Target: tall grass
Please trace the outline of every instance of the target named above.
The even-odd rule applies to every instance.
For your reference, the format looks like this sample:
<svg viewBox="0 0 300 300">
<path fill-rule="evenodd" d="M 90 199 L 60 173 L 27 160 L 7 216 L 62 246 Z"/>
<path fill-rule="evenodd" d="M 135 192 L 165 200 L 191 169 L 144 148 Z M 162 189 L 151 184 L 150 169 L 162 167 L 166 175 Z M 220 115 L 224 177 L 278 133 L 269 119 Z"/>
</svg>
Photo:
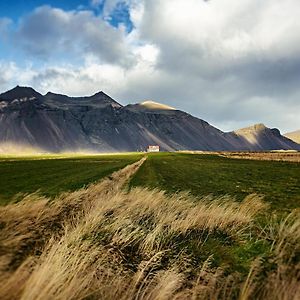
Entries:
<svg viewBox="0 0 300 300">
<path fill-rule="evenodd" d="M 123 188 L 128 179 L 141 165 L 141 161 L 120 171 L 103 181 L 76 192 L 62 195 L 52 202 L 36 195 L 29 196 L 20 203 L 0 208 L 1 230 L 0 299 L 211 299 L 299 299 L 299 277 L 300 217 L 295 213 L 281 222 L 274 223 L 270 228 L 261 228 L 254 224 L 257 215 L 265 211 L 266 206 L 260 197 L 253 195 L 238 203 L 228 197 L 208 197 L 196 198 L 186 193 L 168 195 L 161 191 L 138 188 L 127 191 Z M 212 263 L 213 257 L 200 258 L 199 254 L 209 239 L 220 239 L 228 243 L 242 240 L 244 236 L 248 236 L 250 232 L 270 244 L 270 254 L 265 258 L 257 259 L 246 278 L 236 272 L 228 273 L 225 266 L 216 266 Z"/>
</svg>

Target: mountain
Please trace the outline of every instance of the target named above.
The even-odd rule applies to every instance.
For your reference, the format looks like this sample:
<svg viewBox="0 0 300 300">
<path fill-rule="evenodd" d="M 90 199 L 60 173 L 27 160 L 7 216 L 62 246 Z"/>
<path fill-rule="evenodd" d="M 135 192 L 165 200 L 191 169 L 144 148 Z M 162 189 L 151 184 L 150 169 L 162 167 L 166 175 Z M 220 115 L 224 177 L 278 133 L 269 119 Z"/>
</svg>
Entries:
<svg viewBox="0 0 300 300">
<path fill-rule="evenodd" d="M 24 87 L 16 86 L 16 87 L 0 95 L 0 100 L 3 101 L 9 102 L 18 101 L 23 101 L 39 99 L 43 97 L 40 93 L 36 92 L 33 88 L 29 87 Z"/>
<path fill-rule="evenodd" d="M 51 107 L 55 108 L 64 109 L 79 107 L 103 108 L 110 105 L 116 108 L 121 108 L 122 106 L 107 95 L 101 91 L 89 97 L 69 97 L 65 95 L 57 94 L 49 92 L 45 95 L 45 103 Z M 1 99 L 1 94 L 0 97 Z"/>
<path fill-rule="evenodd" d="M 270 129 L 262 125 L 256 125 L 248 128 L 226 133 L 212 126 L 205 121 L 169 106 L 152 101 L 147 101 L 140 103 L 123 106 L 104 93 L 100 92 L 88 97 L 73 97 L 49 92 L 45 95 L 41 95 L 30 87 L 17 87 L 0 95 L 0 145 L 17 145 L 29 149 L 33 148 L 49 152 L 72 151 L 97 151 L 101 152 L 118 151 L 135 151 L 145 150 L 149 144 L 159 145 L 164 150 L 170 151 L 177 150 L 259 150 L 282 149 L 300 149 L 300 145 L 281 135 L 278 129 Z"/>
<path fill-rule="evenodd" d="M 172 114 L 175 110 L 175 108 L 159 103 L 153 101 L 147 100 L 149 101 L 144 101 L 144 102 L 131 105 L 128 105 L 127 108 L 133 111 L 141 111 L 147 113 L 160 113 L 167 114 L 171 113 Z"/>
<path fill-rule="evenodd" d="M 242 139 L 241 143 L 242 147 L 239 146 L 240 149 L 251 150 L 276 150 L 280 149 L 289 150 L 300 150 L 300 145 L 289 139 L 281 135 L 280 131 L 276 128 L 271 129 L 267 127 L 263 124 L 255 124 L 255 125 L 245 128 L 240 129 L 233 132 L 233 134 L 240 139 Z"/>
<path fill-rule="evenodd" d="M 292 132 L 288 133 L 287 132 L 284 136 L 290 139 L 299 144 L 300 144 L 300 130 L 299 130 Z"/>
</svg>

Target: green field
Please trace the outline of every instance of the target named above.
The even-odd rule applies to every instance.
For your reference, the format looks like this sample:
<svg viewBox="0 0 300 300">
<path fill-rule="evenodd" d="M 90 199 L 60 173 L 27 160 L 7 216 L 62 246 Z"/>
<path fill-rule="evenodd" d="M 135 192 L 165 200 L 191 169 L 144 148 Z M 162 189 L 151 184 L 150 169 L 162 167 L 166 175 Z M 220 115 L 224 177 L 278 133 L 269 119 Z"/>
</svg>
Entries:
<svg viewBox="0 0 300 300">
<path fill-rule="evenodd" d="M 117 299 L 132 288 L 137 290 L 127 299 L 138 299 L 141 291 L 147 295 L 148 288 L 158 291 L 169 284 L 177 288 L 173 291 L 180 294 L 183 289 L 191 293 L 186 299 L 192 299 L 191 295 L 200 295 L 196 299 L 218 299 L 223 292 L 223 299 L 291 299 L 299 285 L 300 271 L 300 164 L 291 162 L 264 161 L 227 158 L 211 154 L 160 153 L 146 154 L 147 159 L 137 171 L 135 166 L 106 182 L 102 188 L 90 186 L 88 192 L 82 190 L 69 197 L 58 197 L 53 201 L 47 202 L 31 197 L 37 201 L 25 201 L 18 205 L 5 206 L 5 204 L 23 199 L 18 193 L 31 193 L 38 190 L 42 194 L 53 198 L 63 192 L 76 190 L 100 179 L 142 158 L 145 154 L 132 153 L 111 155 L 59 155 L 23 157 L 0 157 L 0 225 L 0 249 L 7 267 L 0 272 L 5 284 L 0 287 L 0 295 L 12 294 L 11 299 L 21 299 L 14 296 L 15 289 L 23 293 L 19 284 L 22 280 L 28 284 L 27 291 L 37 288 L 35 296 L 49 291 L 44 287 L 51 281 L 54 298 L 77 299 L 70 295 L 58 297 L 55 293 L 60 290 L 63 294 L 62 283 L 71 292 L 85 280 L 99 285 L 85 287 L 79 299 L 84 299 L 96 291 L 94 299 Z M 172 293 L 167 297 L 149 297 L 145 299 L 172 299 Z M 38 262 L 33 273 L 31 267 L 32 257 Z M 21 277 L 23 273 L 33 274 L 30 281 Z M 244 198 L 250 194 L 264 195 L 262 200 L 259 196 Z M 73 288 L 68 285 L 76 277 Z M 13 288 L 8 284 L 19 283 Z M 189 193 L 175 193 L 188 190 Z M 25 266 L 26 272 L 19 272 Z"/>
<path fill-rule="evenodd" d="M 127 154 L 125 155 L 51 155 L 30 156 L 24 157 L 0 156 L 0 204 L 3 205 L 13 200 L 17 200 L 21 197 L 15 197 L 16 194 L 32 193 L 38 190 L 44 195 L 54 197 L 62 192 L 76 190 L 90 183 L 97 181 L 113 172 L 122 168 L 140 159 L 141 155 L 137 154 Z"/>
<path fill-rule="evenodd" d="M 148 154 L 148 159 L 131 180 L 130 186 L 143 186 L 162 189 L 170 193 L 178 191 L 190 191 L 194 196 L 211 195 L 229 195 L 241 200 L 246 196 L 253 193 L 264 195 L 266 201 L 271 203 L 271 207 L 277 210 L 289 210 L 300 206 L 300 163 L 246 160 L 225 158 L 214 155 L 169 153 L 160 153 L 158 154 Z M 5 204 L 12 200 L 17 193 L 31 193 L 38 190 L 44 195 L 53 197 L 64 191 L 72 191 L 94 182 L 127 165 L 139 159 L 141 154 L 128 154 L 124 155 L 62 155 L 17 157 L 4 156 L 0 157 L 0 203 Z"/>
<path fill-rule="evenodd" d="M 241 200 L 246 196 L 253 193 L 264 195 L 267 202 L 271 203 L 271 208 L 279 210 L 288 210 L 300 207 L 300 164 L 291 162 L 263 161 L 232 159 L 222 157 L 214 155 L 194 154 L 164 153 L 148 155 L 148 159 L 135 175 L 131 182 L 131 186 L 146 186 L 152 188 L 159 188 L 168 192 L 172 192 L 188 190 L 195 196 L 208 195 L 229 195 Z"/>
<path fill-rule="evenodd" d="M 264 195 L 264 201 L 270 203 L 270 207 L 273 212 L 280 216 L 300 207 L 300 164 L 291 162 L 265 161 L 234 159 L 226 158 L 215 155 L 199 154 L 164 153 L 154 154 L 149 154 L 146 161 L 133 177 L 130 183 L 130 187 L 142 186 L 161 189 L 170 194 L 180 191 L 189 191 L 192 195 L 199 197 L 208 195 L 219 196 L 228 195 L 241 202 L 248 194 Z M 231 271 L 247 272 L 251 263 L 256 256 L 269 256 L 270 246 L 264 241 L 249 237 L 236 241 L 230 240 L 225 236 L 215 234 L 209 236 L 199 251 L 196 235 L 194 242 L 196 246 L 191 243 L 188 247 L 198 259 L 213 256 L 212 264 L 216 266 L 225 265 L 231 266 Z M 271 214 L 267 214 L 257 221 L 263 226 L 269 223 Z M 182 248 L 187 247 L 186 241 L 182 241 Z"/>
</svg>

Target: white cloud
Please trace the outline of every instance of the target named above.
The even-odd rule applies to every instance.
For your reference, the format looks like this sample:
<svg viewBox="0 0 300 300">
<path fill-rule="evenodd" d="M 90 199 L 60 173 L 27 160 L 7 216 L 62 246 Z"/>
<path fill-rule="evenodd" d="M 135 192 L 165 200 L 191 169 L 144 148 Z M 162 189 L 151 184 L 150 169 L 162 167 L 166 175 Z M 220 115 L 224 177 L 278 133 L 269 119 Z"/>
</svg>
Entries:
<svg viewBox="0 0 300 300">
<path fill-rule="evenodd" d="M 97 7 L 101 5 L 102 5 L 105 0 L 91 0 L 91 4 L 92 6 Z"/>
<path fill-rule="evenodd" d="M 46 58 L 44 65 L 22 67 L 12 63 L 0 77 L 3 87 L 15 80 L 30 83 L 43 92 L 50 90 L 75 95 L 91 94 L 102 89 L 122 103 L 135 102 L 150 98 L 189 112 L 227 130 L 245 126 L 252 123 L 263 122 L 267 125 L 280 127 L 284 131 L 300 128 L 300 90 L 299 86 L 300 76 L 300 4 L 298 0 L 277 1 L 273 0 L 212 0 L 208 1 L 196 0 L 125 0 L 135 29 L 129 35 L 123 28 L 113 28 L 105 20 L 121 0 L 106 0 L 104 8 L 104 20 L 89 11 L 65 11 L 48 7 L 38 8 L 22 21 L 18 31 L 19 40 L 15 41 L 16 49 L 22 45 L 29 53 L 38 54 Z M 100 1 L 94 1 L 94 5 L 101 5 Z M 62 58 L 63 64 L 56 58 Z"/>
<path fill-rule="evenodd" d="M 48 6 L 44 6 L 36 9 L 29 15 L 22 19 L 19 27 L 14 35 L 16 45 L 23 48 L 29 55 L 38 56 L 49 59 L 54 56 L 61 56 L 65 59 L 77 57 L 79 56 L 84 59 L 86 55 L 92 54 L 102 62 L 109 62 L 113 64 L 129 64 L 133 62 L 133 57 L 131 57 L 126 42 L 125 32 L 120 28 L 116 29 L 108 24 L 102 19 L 96 16 L 90 11 L 66 11 Z"/>
<path fill-rule="evenodd" d="M 232 1 L 212 0 L 207 2 L 196 0 L 179 0 L 175 1 L 167 0 L 150 0 L 145 2 L 144 16 L 143 21 L 139 29 L 141 37 L 159 46 L 162 50 L 162 63 L 167 67 L 177 66 L 179 56 L 182 63 L 187 63 L 188 67 L 194 66 L 203 68 L 217 71 L 229 65 L 238 63 L 244 60 L 268 59 L 274 60 L 293 55 L 298 54 L 300 49 L 300 24 L 297 19 L 300 14 L 300 3 L 296 0 L 279 1 L 269 0 L 230 0 Z"/>
<path fill-rule="evenodd" d="M 148 44 L 144 45 L 143 45 L 133 48 L 133 53 L 137 56 L 142 60 L 155 65 L 157 61 L 157 59 L 159 55 L 159 50 L 156 46 Z"/>
<path fill-rule="evenodd" d="M 4 91 L 13 87 L 19 84 L 25 85 L 29 85 L 32 83 L 32 79 L 37 73 L 37 71 L 33 69 L 31 65 L 29 64 L 28 64 L 24 67 L 20 68 L 16 63 L 11 61 L 9 62 L 2 60 L 0 60 L 0 91 Z"/>
</svg>

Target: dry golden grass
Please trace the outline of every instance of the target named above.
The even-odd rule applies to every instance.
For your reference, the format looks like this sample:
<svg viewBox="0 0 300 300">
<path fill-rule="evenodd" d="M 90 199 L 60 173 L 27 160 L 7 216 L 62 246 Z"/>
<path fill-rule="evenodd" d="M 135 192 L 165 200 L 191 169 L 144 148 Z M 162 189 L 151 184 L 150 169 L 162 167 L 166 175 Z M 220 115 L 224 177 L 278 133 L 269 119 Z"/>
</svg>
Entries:
<svg viewBox="0 0 300 300">
<path fill-rule="evenodd" d="M 295 162 L 299 163 L 300 161 L 300 152 L 294 151 L 276 151 L 272 152 L 219 152 L 218 154 L 221 156 L 230 158 L 241 159 L 259 160 L 276 161 L 282 161 Z"/>
<path fill-rule="evenodd" d="M 176 249 L 179 241 L 197 240 L 199 247 L 206 242 L 208 237 L 220 233 L 234 239 L 238 238 L 251 229 L 256 216 L 265 210 L 266 206 L 260 197 L 252 195 L 239 204 L 228 197 L 217 198 L 207 197 L 197 199 L 186 193 L 168 195 L 161 191 L 138 188 L 127 191 L 123 188 L 128 179 L 144 161 L 140 161 L 116 173 L 99 183 L 73 193 L 62 195 L 52 202 L 36 195 L 29 196 L 20 203 L 0 208 L 1 231 L 0 236 L 1 249 L 0 270 L 0 299 L 162 299 L 299 299 L 299 269 L 295 263 L 300 247 L 300 217 L 295 213 L 280 223 L 275 223 L 269 228 L 261 229 L 260 239 L 270 240 L 272 244 L 271 270 L 267 270 L 263 262 L 257 260 L 244 283 L 239 274 L 225 275 L 223 268 L 211 267 L 211 256 L 195 266 L 184 249 L 180 250 Z M 280 296 L 274 298 L 275 292 Z M 266 275 L 260 278 L 263 271 Z"/>
<path fill-rule="evenodd" d="M 243 290 L 246 292 L 241 295 L 245 295 L 248 297 L 240 297 L 243 299 L 257 299 L 292 300 L 296 300 L 300 299 L 300 211 L 294 211 L 281 221 L 271 223 L 266 230 L 261 232 L 266 236 L 263 237 L 272 243 L 272 252 L 266 264 L 260 260 L 255 261 L 248 276 L 247 280 L 244 285 Z M 264 273 L 266 273 L 265 277 L 260 276 Z M 263 285 L 261 282 L 263 278 Z"/>
</svg>

